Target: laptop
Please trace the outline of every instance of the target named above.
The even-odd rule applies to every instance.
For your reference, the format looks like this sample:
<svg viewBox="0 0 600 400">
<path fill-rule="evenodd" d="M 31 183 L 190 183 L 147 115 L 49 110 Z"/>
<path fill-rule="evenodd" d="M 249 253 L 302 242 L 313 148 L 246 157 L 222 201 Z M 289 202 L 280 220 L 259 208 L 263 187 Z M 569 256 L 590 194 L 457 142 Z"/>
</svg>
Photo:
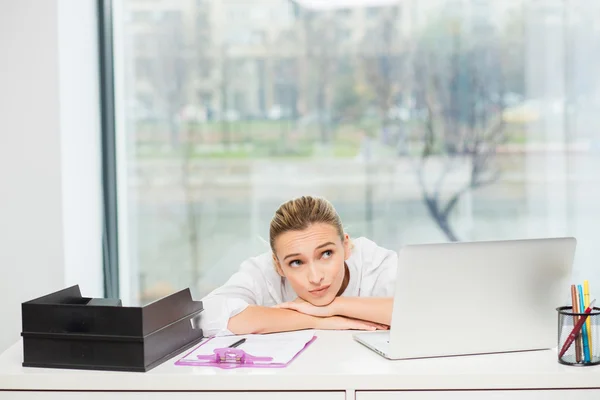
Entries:
<svg viewBox="0 0 600 400">
<path fill-rule="evenodd" d="M 390 331 L 363 332 L 354 334 L 354 339 L 388 359 L 405 359 L 550 349 L 557 346 L 557 307 L 570 303 L 570 281 L 576 245 L 575 237 L 558 238 L 406 245 L 400 251 Z"/>
</svg>

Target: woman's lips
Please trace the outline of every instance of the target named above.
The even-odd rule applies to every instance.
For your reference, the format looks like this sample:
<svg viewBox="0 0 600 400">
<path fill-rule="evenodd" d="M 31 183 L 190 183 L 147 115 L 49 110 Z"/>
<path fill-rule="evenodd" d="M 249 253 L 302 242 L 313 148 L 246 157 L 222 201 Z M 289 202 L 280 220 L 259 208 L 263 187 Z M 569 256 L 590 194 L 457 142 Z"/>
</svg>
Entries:
<svg viewBox="0 0 600 400">
<path fill-rule="evenodd" d="M 314 296 L 317 297 L 321 297 L 325 295 L 330 286 L 331 285 L 326 285 L 328 286 L 323 286 L 319 288 L 308 291 Z"/>
</svg>

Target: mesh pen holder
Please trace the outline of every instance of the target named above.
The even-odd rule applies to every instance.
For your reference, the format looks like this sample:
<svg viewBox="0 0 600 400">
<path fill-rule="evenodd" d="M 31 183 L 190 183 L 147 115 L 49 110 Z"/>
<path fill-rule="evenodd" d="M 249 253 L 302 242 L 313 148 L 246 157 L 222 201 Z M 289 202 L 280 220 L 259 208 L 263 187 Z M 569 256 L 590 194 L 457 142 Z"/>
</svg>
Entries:
<svg viewBox="0 0 600 400">
<path fill-rule="evenodd" d="M 578 320 L 587 314 L 581 313 L 572 313 L 572 306 L 564 306 L 556 309 L 558 312 L 558 360 L 561 364 L 576 366 L 590 366 L 600 364 L 600 308 L 594 307 L 588 316 L 584 325 L 587 331 L 591 331 L 587 336 L 587 340 L 583 340 L 583 327 L 579 332 L 577 337 L 561 357 L 560 352 Z M 585 349 L 585 342 L 587 345 L 589 360 L 586 360 Z"/>
</svg>

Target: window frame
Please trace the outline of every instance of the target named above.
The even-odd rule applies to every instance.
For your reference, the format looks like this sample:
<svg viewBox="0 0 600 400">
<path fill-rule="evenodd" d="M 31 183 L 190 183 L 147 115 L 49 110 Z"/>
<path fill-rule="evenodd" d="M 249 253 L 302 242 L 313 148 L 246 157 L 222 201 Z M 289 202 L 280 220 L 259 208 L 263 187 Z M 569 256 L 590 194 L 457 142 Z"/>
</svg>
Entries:
<svg viewBox="0 0 600 400">
<path fill-rule="evenodd" d="M 115 122 L 114 64 L 113 41 L 113 7 L 112 0 L 97 0 L 98 33 L 99 77 L 101 144 L 102 185 L 103 193 L 103 227 L 102 231 L 103 273 L 104 296 L 108 298 L 120 298 L 119 269 L 118 206 L 117 197 L 117 172 Z"/>
</svg>

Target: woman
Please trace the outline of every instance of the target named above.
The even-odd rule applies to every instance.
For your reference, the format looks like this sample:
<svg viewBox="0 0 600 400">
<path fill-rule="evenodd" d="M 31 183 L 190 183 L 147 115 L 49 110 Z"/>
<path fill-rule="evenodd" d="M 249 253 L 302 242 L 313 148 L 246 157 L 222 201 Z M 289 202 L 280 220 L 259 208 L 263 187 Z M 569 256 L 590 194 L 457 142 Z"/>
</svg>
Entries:
<svg viewBox="0 0 600 400">
<path fill-rule="evenodd" d="M 267 333 L 306 329 L 363 330 L 387 329 L 391 322 L 392 300 L 397 267 L 397 253 L 380 247 L 366 238 L 350 239 L 343 229 L 339 215 L 326 199 L 304 196 L 282 204 L 271 221 L 270 230 L 270 243 L 271 251 L 243 262 L 239 270 L 221 287 L 215 290 L 203 299 L 205 311 L 201 314 L 201 325 L 205 336 L 233 334 Z"/>
</svg>

